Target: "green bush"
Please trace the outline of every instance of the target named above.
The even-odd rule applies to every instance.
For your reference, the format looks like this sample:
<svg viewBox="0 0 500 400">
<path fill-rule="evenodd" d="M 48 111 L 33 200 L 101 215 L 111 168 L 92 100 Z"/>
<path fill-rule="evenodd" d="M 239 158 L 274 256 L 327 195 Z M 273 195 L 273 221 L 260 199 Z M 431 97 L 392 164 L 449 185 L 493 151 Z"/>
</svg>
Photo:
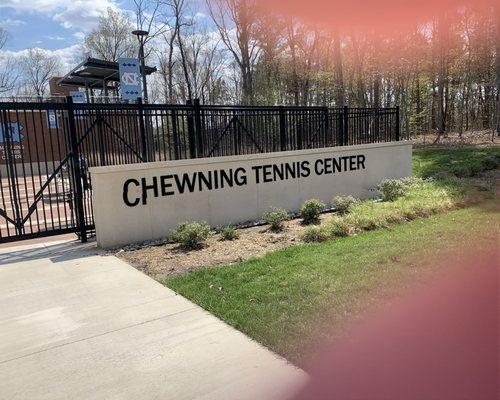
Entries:
<svg viewBox="0 0 500 400">
<path fill-rule="evenodd" d="M 315 199 L 309 199 L 304 202 L 300 209 L 300 215 L 302 219 L 305 224 L 309 224 L 317 222 L 321 213 L 325 209 L 325 205 L 322 201 Z"/>
<path fill-rule="evenodd" d="M 357 199 L 350 195 L 346 196 L 337 196 L 332 199 L 331 204 L 331 205 L 333 209 L 341 214 L 344 214 L 348 212 L 350 207 L 351 207 L 356 204 L 359 203 L 359 199 Z"/>
<path fill-rule="evenodd" d="M 484 171 L 485 170 L 489 170 L 496 169 L 500 168 L 500 155 L 491 155 L 483 160 L 482 163 Z"/>
<path fill-rule="evenodd" d="M 280 208 L 276 208 L 271 211 L 267 212 L 263 215 L 263 218 L 266 223 L 270 225 L 270 230 L 276 232 L 277 232 L 283 229 L 283 223 L 289 219 L 287 211 Z"/>
<path fill-rule="evenodd" d="M 237 230 L 231 225 L 227 225 L 229 226 L 222 227 L 219 231 L 221 239 L 221 240 L 226 241 L 231 241 L 236 239 L 239 238 L 239 234 Z"/>
<path fill-rule="evenodd" d="M 413 176 L 409 177 L 406 177 L 399 179 L 407 189 L 415 185 L 421 184 L 425 181 L 421 178 Z"/>
<path fill-rule="evenodd" d="M 334 237 L 345 237 L 351 235 L 353 231 L 353 226 L 344 218 L 339 217 L 335 215 L 329 222 L 328 228 L 331 236 Z"/>
<path fill-rule="evenodd" d="M 307 243 L 310 243 L 317 242 L 317 243 L 326 241 L 329 237 L 329 232 L 324 228 L 317 226 L 310 226 L 312 227 L 307 227 L 303 233 L 301 235 L 301 240 Z"/>
<path fill-rule="evenodd" d="M 210 237 L 211 233 L 210 226 L 205 222 L 181 222 L 176 229 L 171 231 L 171 237 L 173 241 L 180 244 L 184 247 L 194 249 L 202 247 L 205 241 Z"/>
<path fill-rule="evenodd" d="M 451 168 L 451 172 L 457 177 L 462 177 L 462 178 L 474 176 L 478 169 L 473 166 L 474 165 L 468 165 L 462 164 L 460 165 L 456 165 Z"/>
<path fill-rule="evenodd" d="M 378 187 L 381 197 L 383 201 L 393 201 L 405 195 L 409 185 L 401 180 L 395 179 L 386 179 L 381 181 Z"/>
</svg>

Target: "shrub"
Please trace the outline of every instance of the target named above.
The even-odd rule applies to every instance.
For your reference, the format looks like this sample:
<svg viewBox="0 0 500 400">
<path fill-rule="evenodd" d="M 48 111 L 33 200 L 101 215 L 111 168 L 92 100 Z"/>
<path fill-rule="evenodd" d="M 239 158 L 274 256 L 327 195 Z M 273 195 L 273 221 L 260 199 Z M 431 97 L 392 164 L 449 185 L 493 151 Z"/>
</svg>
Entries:
<svg viewBox="0 0 500 400">
<path fill-rule="evenodd" d="M 329 237 L 329 232 L 324 228 L 317 226 L 310 226 L 312 227 L 307 227 L 304 232 L 300 235 L 301 240 L 307 243 L 317 243 L 326 241 Z"/>
<path fill-rule="evenodd" d="M 336 237 L 344 237 L 348 236 L 352 233 L 353 229 L 352 225 L 344 218 L 339 217 L 334 215 L 330 221 L 328 226 L 329 230 L 331 236 Z"/>
<path fill-rule="evenodd" d="M 236 239 L 239 237 L 239 233 L 237 231 L 233 226 L 229 225 L 228 226 L 222 227 L 219 232 L 221 237 L 221 240 L 226 241 L 231 241 Z"/>
<path fill-rule="evenodd" d="M 263 218 L 266 223 L 270 225 L 270 230 L 277 232 L 283 229 L 283 224 L 288 218 L 288 214 L 286 210 L 280 208 L 276 208 L 264 214 Z"/>
<path fill-rule="evenodd" d="M 210 237 L 211 233 L 209 225 L 205 222 L 181 222 L 176 229 L 171 232 L 171 237 L 173 241 L 180 244 L 184 247 L 194 249 L 202 247 L 203 243 Z"/>
<path fill-rule="evenodd" d="M 385 219 L 382 219 L 380 215 L 368 215 L 362 213 L 358 214 L 351 214 L 345 217 L 345 221 L 351 226 L 354 231 L 367 231 L 376 229 L 382 227 L 386 225 Z"/>
<path fill-rule="evenodd" d="M 332 208 L 341 214 L 344 214 L 348 212 L 350 207 L 358 203 L 359 203 L 359 199 L 357 199 L 350 195 L 346 196 L 337 196 L 332 199 L 331 204 Z"/>
<path fill-rule="evenodd" d="M 325 209 L 325 205 L 322 201 L 315 199 L 309 199 L 304 202 L 300 209 L 300 215 L 303 220 L 304 224 L 309 224 L 317 222 L 319 218 L 320 213 Z"/>
<path fill-rule="evenodd" d="M 399 179 L 407 189 L 413 186 L 420 184 L 421 184 L 425 181 L 423 179 L 419 177 L 412 176 L 410 177 L 406 177 Z"/>
<path fill-rule="evenodd" d="M 405 195 L 407 190 L 408 186 L 405 182 L 397 179 L 384 179 L 378 186 L 378 188 L 383 201 L 393 201 Z"/>
<path fill-rule="evenodd" d="M 489 170 L 496 169 L 500 167 L 500 155 L 490 155 L 492 156 L 487 157 L 483 160 L 482 165 L 484 170 Z"/>
<path fill-rule="evenodd" d="M 466 177 L 470 177 L 474 175 L 476 173 L 472 166 L 473 165 L 465 165 L 461 164 L 463 165 L 457 165 L 452 167 L 451 170 L 453 174 L 457 177 L 462 177 L 462 178 Z"/>
</svg>

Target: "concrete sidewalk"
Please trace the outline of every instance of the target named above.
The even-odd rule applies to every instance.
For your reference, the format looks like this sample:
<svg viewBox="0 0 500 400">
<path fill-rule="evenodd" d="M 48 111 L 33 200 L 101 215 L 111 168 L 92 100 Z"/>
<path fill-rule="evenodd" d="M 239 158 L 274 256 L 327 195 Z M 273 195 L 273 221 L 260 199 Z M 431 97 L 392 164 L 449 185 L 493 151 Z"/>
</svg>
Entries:
<svg viewBox="0 0 500 400">
<path fill-rule="evenodd" d="M 307 380 L 306 374 L 187 300 L 114 257 L 99 255 L 93 244 L 87 245 L 65 242 L 0 249 L 0 398 L 11 399 L 247 399 L 273 399 L 294 391 Z"/>
</svg>

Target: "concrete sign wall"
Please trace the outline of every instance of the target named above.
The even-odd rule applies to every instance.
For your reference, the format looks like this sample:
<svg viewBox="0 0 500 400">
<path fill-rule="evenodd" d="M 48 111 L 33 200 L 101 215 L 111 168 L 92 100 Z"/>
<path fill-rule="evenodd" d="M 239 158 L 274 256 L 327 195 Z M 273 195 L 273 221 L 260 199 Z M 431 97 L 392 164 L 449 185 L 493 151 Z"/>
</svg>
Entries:
<svg viewBox="0 0 500 400">
<path fill-rule="evenodd" d="M 408 141 L 261 154 L 160 162 L 91 168 L 94 213 L 98 246 L 109 247 L 165 237 L 182 221 L 206 221 L 213 226 L 259 219 L 270 207 L 280 207 L 295 212 L 306 199 L 315 198 L 328 202 L 335 196 L 351 194 L 361 198 L 370 197 L 370 191 L 383 179 L 411 176 L 411 145 Z"/>
</svg>

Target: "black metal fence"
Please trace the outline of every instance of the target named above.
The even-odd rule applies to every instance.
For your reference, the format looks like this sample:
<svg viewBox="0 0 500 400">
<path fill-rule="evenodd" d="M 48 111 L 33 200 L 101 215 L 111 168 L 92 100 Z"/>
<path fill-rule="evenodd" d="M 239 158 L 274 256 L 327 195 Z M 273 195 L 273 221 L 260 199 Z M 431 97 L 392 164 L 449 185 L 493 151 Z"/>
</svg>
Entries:
<svg viewBox="0 0 500 400">
<path fill-rule="evenodd" d="M 228 106 L 200 105 L 198 101 L 182 105 L 132 104 L 73 103 L 70 97 L 66 101 L 36 102 L 0 102 L 0 242 L 71 232 L 76 232 L 84 241 L 94 228 L 89 167 L 155 161 L 247 154 L 395 141 L 406 139 L 399 134 L 399 108 L 365 109 L 360 108 Z"/>
<path fill-rule="evenodd" d="M 168 160 L 272 152 L 381 142 L 397 141 L 401 139 L 399 127 L 399 108 L 370 109 L 366 108 L 288 107 L 280 106 L 269 107 L 261 106 L 203 106 L 195 102 L 185 106 L 171 106 L 167 108 L 154 105 L 139 105 L 141 111 L 146 117 L 144 126 L 145 136 L 151 142 L 150 151 L 146 156 L 151 160 Z"/>
</svg>

